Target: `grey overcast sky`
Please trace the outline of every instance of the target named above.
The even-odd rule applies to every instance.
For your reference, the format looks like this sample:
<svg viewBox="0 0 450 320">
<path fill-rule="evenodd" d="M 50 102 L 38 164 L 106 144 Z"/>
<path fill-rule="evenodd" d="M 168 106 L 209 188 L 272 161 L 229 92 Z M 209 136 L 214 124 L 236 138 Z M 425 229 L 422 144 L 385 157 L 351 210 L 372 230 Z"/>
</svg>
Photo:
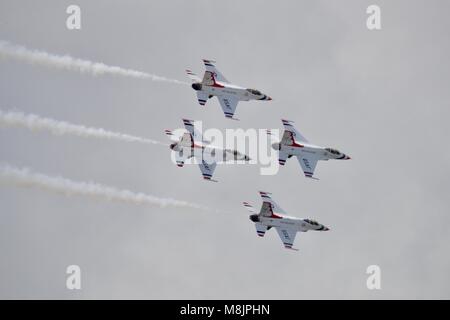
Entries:
<svg viewBox="0 0 450 320">
<path fill-rule="evenodd" d="M 220 70 L 234 83 L 257 88 L 273 97 L 271 102 L 243 102 L 236 109 L 240 122 L 225 120 L 216 99 L 201 108 L 189 86 L 110 76 L 95 77 L 9 60 L 0 60 L 0 110 L 14 110 L 164 141 L 164 129 L 181 127 L 181 117 L 203 120 L 206 128 L 281 128 L 280 117 L 293 120 L 300 131 L 314 143 L 338 148 L 351 156 L 353 160 L 321 162 L 316 169 L 321 181 L 305 180 L 297 162 L 291 159 L 276 176 L 260 176 L 258 165 L 221 166 L 215 171 L 219 183 L 205 183 L 193 165 L 180 169 L 171 162 L 169 150 L 164 147 L 31 132 L 25 129 L 0 127 L 0 162 L 78 181 L 93 181 L 126 189 L 193 202 L 222 209 L 229 214 L 119 203 L 78 196 L 68 197 L 43 190 L 0 183 L 0 298 L 143 298 L 236 299 L 381 298 L 450 298 L 450 202 L 449 91 L 450 69 L 449 2 L 417 0 L 291 1 L 112 1 L 108 0 L 30 1 L 0 1 L 0 39 L 27 47 L 152 73 L 184 81 L 187 66 L 199 73 L 203 72 L 202 58 L 215 59 Z M 295 242 L 299 252 L 285 250 L 273 229 L 260 239 L 240 202 L 245 201 L 260 206 L 257 190 L 267 190 L 290 215 L 313 218 L 332 228 L 331 232 L 299 234 Z M 82 291 L 69 291 L 65 286 L 67 265 L 78 264 L 82 271 Z M 366 6 L 375 3 L 381 7 L 382 30 L 370 32 L 366 27 Z M 70 31 L 65 27 L 67 5 L 78 4 L 81 8 L 82 30 Z M 366 289 L 366 267 L 375 263 L 381 267 L 381 290 Z"/>
</svg>

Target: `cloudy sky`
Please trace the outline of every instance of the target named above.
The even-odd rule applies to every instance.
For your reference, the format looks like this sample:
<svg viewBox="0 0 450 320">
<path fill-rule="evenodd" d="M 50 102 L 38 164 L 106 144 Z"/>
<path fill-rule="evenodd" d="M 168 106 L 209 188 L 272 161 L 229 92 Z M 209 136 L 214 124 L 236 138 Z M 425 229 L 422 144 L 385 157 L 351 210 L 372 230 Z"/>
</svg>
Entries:
<svg viewBox="0 0 450 320">
<path fill-rule="evenodd" d="M 321 181 L 305 180 L 297 162 L 291 159 L 277 175 L 261 176 L 258 165 L 218 166 L 215 176 L 219 183 L 204 182 L 197 167 L 177 168 L 170 160 L 169 150 L 163 146 L 55 135 L 18 128 L 0 127 L 0 162 L 78 181 L 93 181 L 123 189 L 198 203 L 227 213 L 124 203 L 79 196 L 66 196 L 37 188 L 22 188 L 4 181 L 0 182 L 0 298 L 149 298 L 236 299 L 381 298 L 450 298 L 450 219 L 448 191 L 450 186 L 449 112 L 450 50 L 449 1 L 321 1 L 87 1 L 20 1 L 4 0 L 0 2 L 0 39 L 29 48 L 114 65 L 185 81 L 184 69 L 188 67 L 199 73 L 203 72 L 202 58 L 215 59 L 219 68 L 229 80 L 247 87 L 255 87 L 273 97 L 273 102 L 242 102 L 236 111 L 241 121 L 225 120 L 216 99 L 201 108 L 189 86 L 114 76 L 93 76 L 0 58 L 0 109 L 20 111 L 165 142 L 164 129 L 181 127 L 181 117 L 203 120 L 205 128 L 281 128 L 280 118 L 291 119 L 307 138 L 317 144 L 335 147 L 352 156 L 352 161 L 319 162 L 316 172 Z M 259 239 L 241 201 L 261 205 L 257 190 L 267 190 L 290 215 L 313 218 L 330 227 L 332 232 L 298 234 L 296 241 L 299 252 L 285 250 L 274 230 Z M 65 287 L 67 265 L 78 264 L 82 271 L 82 290 L 72 292 Z M 382 30 L 370 32 L 366 27 L 366 6 L 376 3 L 381 7 Z M 82 29 L 73 31 L 66 29 L 66 6 L 77 3 L 81 8 Z M 366 267 L 376 264 L 381 268 L 381 290 L 366 289 Z"/>
</svg>

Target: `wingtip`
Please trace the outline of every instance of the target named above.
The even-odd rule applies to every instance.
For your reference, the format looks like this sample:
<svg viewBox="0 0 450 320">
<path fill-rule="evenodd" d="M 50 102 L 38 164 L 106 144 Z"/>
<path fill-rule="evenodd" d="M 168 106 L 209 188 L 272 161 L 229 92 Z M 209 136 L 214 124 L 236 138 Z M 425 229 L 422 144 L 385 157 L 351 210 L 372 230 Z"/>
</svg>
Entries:
<svg viewBox="0 0 450 320">
<path fill-rule="evenodd" d="M 225 114 L 225 118 L 228 119 L 236 121 L 240 121 L 240 119 L 235 117 L 232 115 L 228 116 L 230 115 Z"/>
<path fill-rule="evenodd" d="M 284 246 L 285 248 L 290 250 L 299 251 L 297 248 L 292 247 L 292 245 L 290 244 L 284 244 Z"/>
</svg>

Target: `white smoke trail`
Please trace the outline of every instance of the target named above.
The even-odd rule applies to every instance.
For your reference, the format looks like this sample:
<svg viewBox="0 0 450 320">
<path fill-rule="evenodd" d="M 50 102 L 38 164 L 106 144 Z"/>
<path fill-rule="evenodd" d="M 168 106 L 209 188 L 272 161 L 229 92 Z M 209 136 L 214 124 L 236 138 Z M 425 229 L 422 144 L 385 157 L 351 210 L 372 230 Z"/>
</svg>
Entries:
<svg viewBox="0 0 450 320">
<path fill-rule="evenodd" d="M 82 137 L 90 137 L 123 141 L 128 142 L 135 142 L 149 144 L 155 144 L 167 146 L 167 144 L 157 141 L 125 134 L 108 131 L 101 128 L 95 128 L 72 124 L 67 122 L 55 120 L 53 119 L 40 117 L 33 114 L 27 114 L 20 112 L 14 112 L 10 111 L 6 112 L 0 109 L 0 126 L 24 127 L 33 131 L 48 131 L 55 135 L 66 135 L 64 134 L 74 135 Z"/>
<path fill-rule="evenodd" d="M 6 41 L 0 40 L 0 58 L 9 58 L 14 59 L 32 64 L 36 64 L 44 66 L 50 67 L 94 75 L 94 76 L 110 74 L 140 79 L 179 84 L 188 84 L 185 82 L 142 72 L 115 66 L 110 66 L 100 63 L 74 58 L 68 55 L 60 56 L 37 50 L 30 50 L 23 46 L 13 45 Z"/>
<path fill-rule="evenodd" d="M 141 193 L 137 193 L 127 190 L 123 190 L 108 186 L 91 182 L 77 182 L 61 177 L 53 177 L 38 173 L 33 172 L 27 168 L 19 168 L 4 164 L 0 165 L 0 181 L 11 183 L 19 186 L 30 187 L 36 187 L 70 196 L 71 195 L 80 195 L 119 201 L 136 204 L 145 204 L 156 205 L 162 207 L 172 206 L 173 207 L 183 207 L 211 211 L 210 209 L 204 206 L 189 202 L 176 200 L 171 198 L 161 198 L 151 195 Z"/>
</svg>

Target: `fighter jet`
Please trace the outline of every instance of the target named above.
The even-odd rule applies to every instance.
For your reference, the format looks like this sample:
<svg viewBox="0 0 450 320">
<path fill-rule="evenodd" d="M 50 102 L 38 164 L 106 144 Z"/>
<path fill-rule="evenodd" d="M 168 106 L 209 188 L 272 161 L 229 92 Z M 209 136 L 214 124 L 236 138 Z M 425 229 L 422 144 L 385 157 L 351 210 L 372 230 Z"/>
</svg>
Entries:
<svg viewBox="0 0 450 320">
<path fill-rule="evenodd" d="M 292 247 L 296 236 L 297 232 L 306 232 L 310 230 L 319 231 L 327 231 L 330 229 L 312 219 L 304 219 L 288 216 L 284 214 L 284 210 L 280 208 L 276 202 L 272 200 L 269 193 L 260 191 L 263 203 L 259 215 L 248 202 L 243 202 L 243 205 L 252 213 L 249 217 L 251 221 L 255 223 L 256 231 L 258 236 L 263 237 L 266 231 L 274 227 L 276 230 L 283 243 L 285 248 L 289 249 L 298 250 Z"/>
<path fill-rule="evenodd" d="M 311 144 L 307 139 L 296 130 L 292 124 L 294 122 L 287 120 L 282 120 L 285 131 L 283 133 L 281 141 L 272 144 L 272 148 L 279 151 L 279 164 L 283 166 L 288 158 L 296 156 L 304 173 L 307 178 L 318 179 L 313 176 L 317 162 L 317 161 L 322 160 L 336 159 L 337 160 L 349 160 L 351 158 L 345 154 L 335 149 L 322 147 Z M 268 134 L 272 134 L 269 130 Z"/>
<path fill-rule="evenodd" d="M 215 61 L 203 59 L 206 70 L 202 80 L 190 70 L 186 70 L 188 76 L 193 82 L 192 87 L 196 92 L 199 104 L 203 106 L 206 104 L 207 100 L 215 96 L 217 97 L 226 118 L 237 120 L 236 118 L 233 118 L 237 105 L 239 101 L 260 100 L 272 100 L 272 98 L 255 89 L 249 89 L 232 84 L 224 77 L 214 65 Z"/>
<path fill-rule="evenodd" d="M 232 160 L 249 162 L 251 160 L 247 155 L 243 154 L 236 150 L 224 149 L 209 145 L 211 143 L 203 139 L 201 132 L 195 128 L 195 121 L 191 120 L 183 119 L 184 126 L 187 131 L 180 136 L 176 136 L 172 130 L 165 130 L 165 134 L 168 135 L 171 141 L 170 148 L 175 154 L 176 163 L 178 167 L 183 167 L 183 166 L 187 159 L 195 158 L 199 166 L 204 179 L 207 180 L 216 182 L 218 181 L 212 179 L 214 171 L 218 162 L 224 162 Z"/>
</svg>

